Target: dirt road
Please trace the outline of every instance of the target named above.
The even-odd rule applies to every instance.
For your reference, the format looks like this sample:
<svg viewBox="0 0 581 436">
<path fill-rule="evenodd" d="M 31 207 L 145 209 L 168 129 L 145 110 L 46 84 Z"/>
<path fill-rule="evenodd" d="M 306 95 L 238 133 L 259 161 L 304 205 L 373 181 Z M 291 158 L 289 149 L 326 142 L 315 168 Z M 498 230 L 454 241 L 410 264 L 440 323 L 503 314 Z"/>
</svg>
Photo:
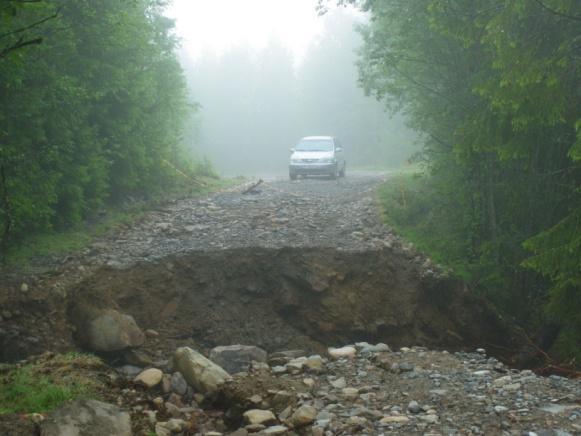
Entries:
<svg viewBox="0 0 581 436">
<path fill-rule="evenodd" d="M 381 223 L 374 204 L 376 187 L 386 178 L 381 175 L 354 175 L 335 181 L 322 178 L 314 179 L 303 179 L 293 182 L 283 179 L 266 181 L 258 187 L 254 194 L 241 195 L 242 188 L 238 187 L 219 193 L 208 198 L 183 201 L 154 212 L 139 226 L 93 245 L 91 254 L 98 254 L 98 260 L 113 266 L 145 260 L 153 260 L 163 257 L 196 250 L 230 249 L 248 247 L 278 248 L 291 247 L 322 247 L 355 250 L 375 249 L 394 243 L 396 239 Z"/>
</svg>

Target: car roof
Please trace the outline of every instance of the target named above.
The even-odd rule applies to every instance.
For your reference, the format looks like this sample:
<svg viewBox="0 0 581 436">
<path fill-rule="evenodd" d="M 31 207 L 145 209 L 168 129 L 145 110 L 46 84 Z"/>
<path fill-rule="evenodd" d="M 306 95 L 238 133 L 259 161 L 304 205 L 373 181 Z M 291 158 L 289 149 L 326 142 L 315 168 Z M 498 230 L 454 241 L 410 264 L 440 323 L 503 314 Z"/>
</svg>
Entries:
<svg viewBox="0 0 581 436">
<path fill-rule="evenodd" d="M 322 140 L 324 139 L 331 140 L 335 138 L 332 136 L 306 136 L 308 137 L 303 137 L 302 140 Z"/>
</svg>

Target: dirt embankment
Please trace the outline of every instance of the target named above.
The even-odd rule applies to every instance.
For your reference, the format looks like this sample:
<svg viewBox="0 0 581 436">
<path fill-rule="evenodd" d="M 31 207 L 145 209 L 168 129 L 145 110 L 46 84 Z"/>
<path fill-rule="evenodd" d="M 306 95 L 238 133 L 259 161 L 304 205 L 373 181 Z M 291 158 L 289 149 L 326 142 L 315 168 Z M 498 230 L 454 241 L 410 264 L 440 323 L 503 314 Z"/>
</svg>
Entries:
<svg viewBox="0 0 581 436">
<path fill-rule="evenodd" d="M 152 360 L 171 353 L 177 346 L 188 345 L 201 349 L 208 349 L 219 345 L 240 343 L 257 345 L 271 351 L 299 348 L 318 352 L 328 345 L 357 341 L 384 342 L 397 347 L 410 344 L 449 349 L 467 349 L 484 346 L 496 355 L 508 359 L 519 344 L 518 332 L 482 299 L 475 296 L 456 281 L 444 277 L 423 276 L 414 262 L 388 249 L 360 252 L 347 252 L 330 249 L 274 249 L 254 248 L 191 253 L 187 256 L 169 257 L 160 262 L 139 264 L 127 269 L 104 268 L 77 285 L 63 297 L 55 296 L 53 301 L 28 305 L 29 311 L 17 314 L 23 327 L 38 317 L 38 323 L 32 323 L 32 332 L 18 334 L 4 340 L 1 359 L 8 360 L 22 357 L 40 348 L 53 349 L 60 342 L 64 348 L 74 346 L 78 318 L 88 307 L 113 308 L 133 316 L 141 328 L 155 330 L 160 335 L 148 339 L 142 349 Z M 50 316 L 40 319 L 48 308 Z"/>
</svg>

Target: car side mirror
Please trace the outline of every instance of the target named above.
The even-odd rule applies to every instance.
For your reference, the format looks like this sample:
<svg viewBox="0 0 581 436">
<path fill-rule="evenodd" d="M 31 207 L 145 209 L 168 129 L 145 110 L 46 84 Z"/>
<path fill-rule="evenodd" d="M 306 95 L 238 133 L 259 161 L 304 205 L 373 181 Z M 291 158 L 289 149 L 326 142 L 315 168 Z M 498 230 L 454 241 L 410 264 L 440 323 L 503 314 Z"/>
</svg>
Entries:
<svg viewBox="0 0 581 436">
<path fill-rule="evenodd" d="M 338 152 L 342 152 L 343 150 L 343 148 L 341 147 L 336 147 L 335 151 Z"/>
<path fill-rule="evenodd" d="M 290 152 L 293 153 L 295 152 L 295 148 L 290 148 Z"/>
</svg>

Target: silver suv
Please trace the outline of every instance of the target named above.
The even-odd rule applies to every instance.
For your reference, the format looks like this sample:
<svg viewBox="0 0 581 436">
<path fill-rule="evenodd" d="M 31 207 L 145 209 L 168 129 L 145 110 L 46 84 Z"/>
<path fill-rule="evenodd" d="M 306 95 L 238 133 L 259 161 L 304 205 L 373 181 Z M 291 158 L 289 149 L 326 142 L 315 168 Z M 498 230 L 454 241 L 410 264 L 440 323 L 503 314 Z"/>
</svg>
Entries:
<svg viewBox="0 0 581 436">
<path fill-rule="evenodd" d="M 291 180 L 295 180 L 299 175 L 303 176 L 312 175 L 326 175 L 334 179 L 338 177 L 344 177 L 346 170 L 346 162 L 344 157 L 343 148 L 340 142 L 337 138 L 329 136 L 311 136 L 302 138 L 295 147 L 291 149 L 291 154 L 289 166 L 289 176 Z"/>
</svg>

